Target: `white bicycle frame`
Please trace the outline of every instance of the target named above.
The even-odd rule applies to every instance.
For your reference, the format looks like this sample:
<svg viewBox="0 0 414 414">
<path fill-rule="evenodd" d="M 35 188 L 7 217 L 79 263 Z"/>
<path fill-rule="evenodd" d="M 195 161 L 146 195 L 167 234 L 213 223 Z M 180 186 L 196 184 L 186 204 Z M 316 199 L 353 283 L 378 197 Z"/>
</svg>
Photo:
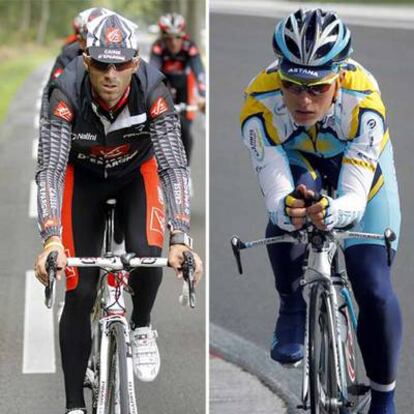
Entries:
<svg viewBox="0 0 414 414">
<path fill-rule="evenodd" d="M 337 293 L 334 284 L 335 277 L 332 277 L 332 261 L 337 249 L 337 243 L 329 241 L 318 251 L 311 246 L 309 246 L 308 264 L 304 271 L 304 276 L 300 284 L 303 286 L 310 285 L 314 282 L 323 280 L 325 285 L 328 286 L 330 300 L 330 304 L 333 308 L 331 311 L 335 319 L 330 328 L 335 334 L 332 339 L 333 343 L 333 353 L 336 370 L 336 380 L 342 395 L 346 395 L 346 371 L 345 373 L 343 353 L 341 349 L 341 334 Z M 309 334 L 308 330 L 309 322 L 309 301 L 307 301 L 304 355 L 304 364 L 302 386 L 302 400 L 304 403 L 308 400 L 309 384 L 309 350 L 307 345 L 309 342 Z M 323 404 L 326 404 L 326 396 L 322 394 L 320 396 Z M 329 403 L 334 404 L 339 402 L 332 401 Z M 309 297 L 309 295 L 304 296 Z"/>
<path fill-rule="evenodd" d="M 341 348 L 341 321 L 339 317 L 338 299 L 334 284 L 335 280 L 343 278 L 332 275 L 332 262 L 340 242 L 346 239 L 359 239 L 384 241 L 386 245 L 389 265 L 391 254 L 391 242 L 395 240 L 395 235 L 391 229 L 386 229 L 383 235 L 370 233 L 336 230 L 330 231 L 330 237 L 324 240 L 322 246 L 315 247 L 310 243 L 309 234 L 306 230 L 299 231 L 294 234 L 287 233 L 283 235 L 245 242 L 241 241 L 237 236 L 233 236 L 231 240 L 233 251 L 238 265 L 239 273 L 243 273 L 240 256 L 240 250 L 277 243 L 284 243 L 303 244 L 308 246 L 307 266 L 304 270 L 303 277 L 299 283 L 303 287 L 322 280 L 328 288 L 330 303 L 333 308 L 331 313 L 335 318 L 331 323 L 331 332 L 334 332 L 333 340 L 333 352 L 336 369 L 336 380 L 342 396 L 347 396 L 346 369 L 346 362 L 344 358 L 344 353 Z M 302 381 L 302 396 L 303 408 L 309 408 L 307 404 L 309 391 L 309 334 L 308 330 L 309 322 L 309 301 L 307 301 L 304 355 L 304 365 Z M 355 413 L 368 402 L 363 400 L 358 407 L 353 407 Z M 336 401 L 330 401 L 330 406 L 340 406 L 342 402 Z M 326 403 L 326 396 L 321 395 L 322 402 Z"/>
<path fill-rule="evenodd" d="M 101 311 L 104 315 L 97 318 L 95 326 L 92 326 L 93 332 L 93 339 L 91 359 L 99 357 L 99 379 L 94 377 L 95 373 L 88 368 L 92 390 L 97 396 L 97 405 L 96 410 L 97 414 L 104 414 L 108 412 L 107 402 L 107 396 L 109 376 L 108 368 L 111 361 L 108 361 L 111 337 L 111 326 L 114 322 L 122 324 L 127 351 L 126 358 L 129 414 L 138 414 L 134 383 L 133 362 L 129 331 L 129 325 L 125 316 L 126 312 L 123 290 L 127 284 L 126 272 L 122 272 L 124 265 L 119 257 L 98 258 L 68 258 L 67 267 L 98 267 L 103 269 L 107 272 L 120 272 L 114 278 L 118 277 L 117 283 L 118 287 L 111 286 L 108 282 L 108 277 L 100 277 L 98 292 L 94 312 L 95 318 Z M 132 268 L 139 267 L 159 267 L 168 266 L 168 258 L 133 258 L 129 260 L 128 267 Z M 115 406 L 118 406 L 114 414 L 121 414 L 119 404 L 119 395 L 116 394 Z M 116 378 L 115 390 L 119 391 L 119 378 Z M 90 364 L 95 365 L 90 359 Z"/>
<path fill-rule="evenodd" d="M 99 307 L 94 312 L 95 316 L 103 311 L 103 316 L 99 317 L 92 328 L 94 332 L 91 359 L 99 357 L 99 379 L 94 377 L 90 378 L 92 390 L 97 396 L 97 405 L 96 410 L 97 414 L 107 414 L 107 396 L 109 376 L 108 367 L 112 362 L 108 360 L 111 336 L 110 326 L 115 322 L 120 323 L 123 327 L 124 338 L 127 348 L 126 360 L 127 372 L 127 386 L 128 392 L 129 414 L 138 414 L 135 392 L 132 353 L 129 334 L 129 325 L 125 317 L 126 313 L 125 303 L 123 295 L 124 288 L 127 284 L 127 276 L 123 271 L 124 265 L 119 257 L 109 258 L 68 258 L 67 267 L 99 267 L 108 272 L 116 271 L 120 272 L 114 278 L 118 277 L 117 283 L 118 287 L 111 286 L 108 282 L 108 277 L 101 277 L 95 306 Z M 128 267 L 159 267 L 168 265 L 168 260 L 164 258 L 134 258 L 129 261 Z M 120 414 L 119 395 L 116 394 L 115 406 L 119 404 L 114 414 Z M 115 390 L 119 393 L 119 378 L 116 378 Z M 89 375 L 93 374 L 89 370 Z"/>
</svg>

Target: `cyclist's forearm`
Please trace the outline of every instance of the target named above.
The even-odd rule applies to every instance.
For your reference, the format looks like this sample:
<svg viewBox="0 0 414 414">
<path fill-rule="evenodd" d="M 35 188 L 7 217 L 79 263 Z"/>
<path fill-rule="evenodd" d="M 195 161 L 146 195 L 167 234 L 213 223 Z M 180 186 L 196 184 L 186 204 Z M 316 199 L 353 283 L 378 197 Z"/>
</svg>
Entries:
<svg viewBox="0 0 414 414">
<path fill-rule="evenodd" d="M 70 148 L 70 139 L 71 127 L 66 121 L 47 118 L 41 123 L 40 132 L 37 169 L 36 174 L 36 180 L 38 187 L 38 222 L 41 238 L 45 240 L 52 236 L 60 236 L 61 232 L 61 203 L 64 177 Z"/>
<path fill-rule="evenodd" d="M 341 169 L 337 198 L 332 201 L 332 205 L 338 212 L 338 220 L 337 227 L 343 227 L 361 219 L 365 211 L 366 206 L 375 172 L 374 170 L 351 164 L 344 164 Z"/>
<path fill-rule="evenodd" d="M 164 116 L 157 118 L 150 126 L 155 155 L 157 160 L 160 179 L 163 187 L 167 209 L 169 223 L 174 229 L 188 232 L 190 224 L 189 176 L 184 148 L 180 136 L 180 126 L 177 114 L 169 113 Z"/>
<path fill-rule="evenodd" d="M 206 91 L 205 82 L 206 84 L 204 67 L 199 54 L 196 55 L 190 59 L 190 65 L 193 72 L 196 78 L 198 92 L 200 96 L 205 97 L 205 89 Z"/>
</svg>

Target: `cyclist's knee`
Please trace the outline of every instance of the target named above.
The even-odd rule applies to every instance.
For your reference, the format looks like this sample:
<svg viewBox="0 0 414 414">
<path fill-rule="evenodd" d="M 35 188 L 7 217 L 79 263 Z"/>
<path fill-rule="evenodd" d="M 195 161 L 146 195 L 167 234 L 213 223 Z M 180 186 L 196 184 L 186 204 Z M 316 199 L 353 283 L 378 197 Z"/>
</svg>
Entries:
<svg viewBox="0 0 414 414">
<path fill-rule="evenodd" d="M 352 284 L 356 299 L 362 311 L 367 310 L 381 313 L 385 312 L 398 301 L 392 288 L 390 267 L 388 266 L 385 248 L 377 245 L 356 245 L 347 249 L 345 254 L 348 274 Z"/>
<path fill-rule="evenodd" d="M 66 292 L 65 301 L 65 308 L 70 308 L 71 312 L 74 312 L 78 314 L 89 314 L 93 307 L 96 295 L 96 276 L 90 272 L 82 272 L 79 278 L 79 282 L 75 289 Z"/>
</svg>

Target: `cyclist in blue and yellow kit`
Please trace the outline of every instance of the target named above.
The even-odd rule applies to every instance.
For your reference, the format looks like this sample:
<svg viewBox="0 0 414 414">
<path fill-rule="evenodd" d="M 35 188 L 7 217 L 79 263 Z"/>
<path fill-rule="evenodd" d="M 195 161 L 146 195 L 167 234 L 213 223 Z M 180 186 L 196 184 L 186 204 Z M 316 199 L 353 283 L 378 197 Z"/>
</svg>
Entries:
<svg viewBox="0 0 414 414">
<path fill-rule="evenodd" d="M 393 246 L 394 255 L 397 248 L 400 223 L 399 196 L 385 109 L 376 80 L 363 66 L 349 58 L 352 51 L 350 31 L 335 13 L 313 9 L 297 11 L 283 20 L 276 26 L 273 38 L 273 47 L 278 59 L 253 79 L 245 90 L 245 101 L 241 114 L 241 128 L 245 145 L 249 148 L 253 165 L 257 173 L 270 218 L 265 235 L 271 236 L 301 228 L 307 216 L 320 230 L 353 225 L 355 229 L 367 232 L 381 233 L 389 226 L 398 234 Z M 346 266 L 360 310 L 357 334 L 372 392 L 372 399 L 369 414 L 395 414 L 394 395 L 397 364 L 401 345 L 402 325 L 399 303 L 391 284 L 391 275 L 384 246 L 375 241 L 349 240 L 345 247 Z M 302 273 L 304 247 L 299 245 L 282 244 L 269 246 L 268 251 L 275 277 L 276 288 L 280 297 L 280 307 L 271 348 L 271 357 L 281 363 L 295 363 L 302 359 L 305 322 L 305 303 L 301 291 L 293 289 Z M 303 200 L 322 189 L 325 179 L 336 188 L 336 199 L 325 196 L 318 202 L 306 208 Z"/>
</svg>

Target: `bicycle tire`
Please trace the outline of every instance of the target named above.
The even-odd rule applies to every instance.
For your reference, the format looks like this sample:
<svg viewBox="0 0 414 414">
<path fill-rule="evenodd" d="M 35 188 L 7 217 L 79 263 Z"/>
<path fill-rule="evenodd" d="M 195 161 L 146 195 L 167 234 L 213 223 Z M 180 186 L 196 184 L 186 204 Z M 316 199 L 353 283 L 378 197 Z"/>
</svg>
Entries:
<svg viewBox="0 0 414 414">
<path fill-rule="evenodd" d="M 329 402 L 338 398 L 338 387 L 336 373 L 335 359 L 333 351 L 333 340 L 334 334 L 331 329 L 333 317 L 329 300 L 321 283 L 317 283 L 312 287 L 310 295 L 309 316 L 309 374 L 310 404 L 311 414 L 339 414 L 339 409 L 331 406 Z"/>
<path fill-rule="evenodd" d="M 110 351 L 112 356 L 109 360 L 108 375 L 108 387 L 107 414 L 129 413 L 129 401 L 128 386 L 127 363 L 126 359 L 127 351 L 127 347 L 124 334 L 124 325 L 119 322 L 113 322 L 110 327 L 111 337 Z M 115 402 L 118 398 L 119 402 L 119 410 L 115 411 Z M 115 384 L 119 383 L 119 390 L 116 389 Z"/>
</svg>

